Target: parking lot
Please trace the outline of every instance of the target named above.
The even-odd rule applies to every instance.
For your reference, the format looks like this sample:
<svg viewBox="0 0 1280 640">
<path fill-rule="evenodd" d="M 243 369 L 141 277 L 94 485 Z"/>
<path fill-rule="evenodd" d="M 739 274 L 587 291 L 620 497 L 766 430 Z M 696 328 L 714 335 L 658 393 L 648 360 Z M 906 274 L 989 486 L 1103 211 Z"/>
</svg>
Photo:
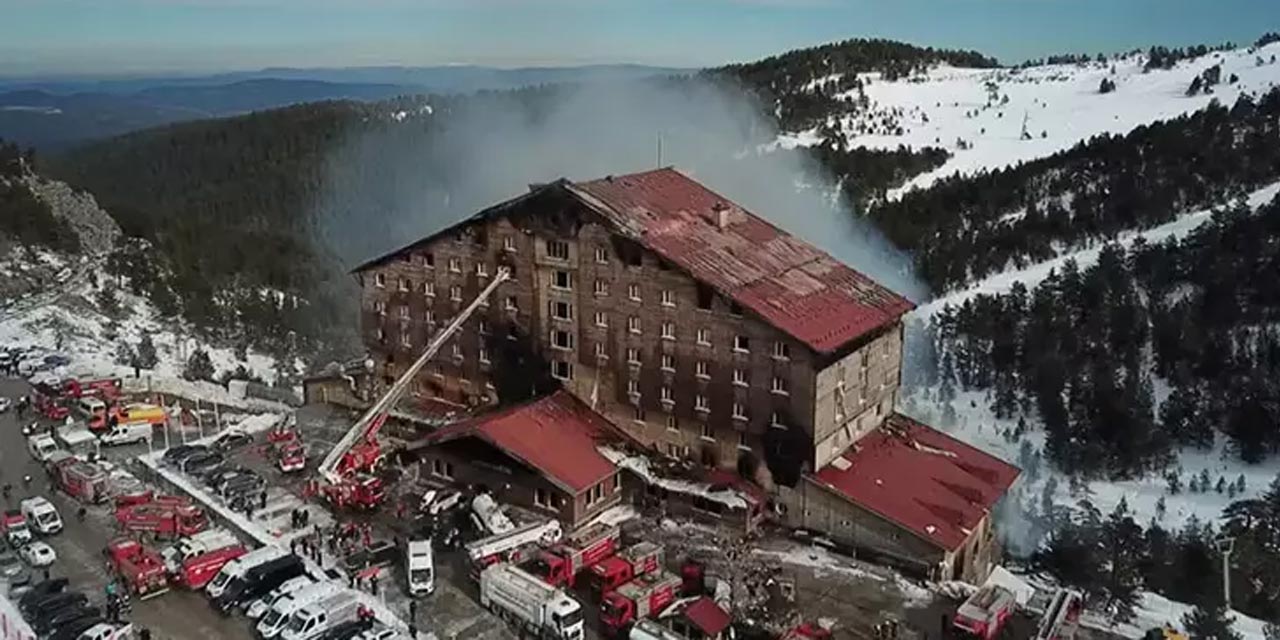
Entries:
<svg viewBox="0 0 1280 640">
<path fill-rule="evenodd" d="M 51 576 L 66 576 L 70 581 L 71 587 L 84 593 L 98 606 L 104 603 L 108 574 L 102 552 L 108 541 L 117 534 L 114 516 L 106 506 L 89 507 L 83 522 L 75 516 L 79 503 L 60 492 L 52 490 L 42 468 L 28 453 L 21 426 L 36 420 L 29 411 L 25 420 L 19 420 L 14 408 L 0 414 L 0 481 L 14 488 L 5 508 L 16 508 L 21 499 L 33 495 L 44 495 L 57 507 L 65 524 L 64 531 L 46 539 L 58 555 L 50 570 Z M 156 639 L 251 638 L 247 626 L 237 620 L 220 616 L 208 604 L 203 595 L 179 589 L 174 589 L 158 597 L 134 603 L 130 620 L 140 626 L 150 629 Z M 102 449 L 104 457 L 118 464 L 128 464 L 129 459 L 147 451 L 145 445 Z M 31 393 L 26 381 L 6 378 L 0 380 L 0 395 L 13 398 Z M 33 480 L 29 487 L 23 484 L 25 474 Z M 35 570 L 33 578 L 39 581 L 43 572 Z"/>
</svg>

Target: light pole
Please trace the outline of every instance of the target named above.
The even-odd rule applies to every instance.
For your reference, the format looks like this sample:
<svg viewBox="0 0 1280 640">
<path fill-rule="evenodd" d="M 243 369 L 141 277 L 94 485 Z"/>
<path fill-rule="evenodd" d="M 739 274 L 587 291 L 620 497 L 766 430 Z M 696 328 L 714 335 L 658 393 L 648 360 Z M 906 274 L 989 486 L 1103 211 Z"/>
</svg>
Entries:
<svg viewBox="0 0 1280 640">
<path fill-rule="evenodd" d="M 1216 541 L 1219 552 L 1222 554 L 1222 568 L 1223 590 L 1225 605 L 1227 610 L 1231 610 L 1230 575 L 1229 571 L 1230 563 L 1230 556 L 1233 550 L 1234 542 L 1234 537 L 1222 535 Z"/>
</svg>

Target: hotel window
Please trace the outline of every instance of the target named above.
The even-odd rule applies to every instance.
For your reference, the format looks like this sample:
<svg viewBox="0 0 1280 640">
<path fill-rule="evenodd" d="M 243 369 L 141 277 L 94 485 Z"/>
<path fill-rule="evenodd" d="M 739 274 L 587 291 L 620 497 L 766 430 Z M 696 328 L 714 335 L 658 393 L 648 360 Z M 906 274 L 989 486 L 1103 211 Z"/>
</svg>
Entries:
<svg viewBox="0 0 1280 640">
<path fill-rule="evenodd" d="M 742 450 L 749 451 L 752 449 L 748 444 L 748 437 L 746 432 L 740 432 L 739 437 L 738 448 Z"/>
<path fill-rule="evenodd" d="M 563 361 L 554 361 L 552 364 L 552 376 L 557 379 L 564 381 L 571 381 L 573 374 L 571 363 Z"/>
<path fill-rule="evenodd" d="M 729 311 L 732 316 L 738 317 L 742 316 L 742 309 L 740 305 L 736 302 L 730 302 Z"/>
<path fill-rule="evenodd" d="M 629 347 L 626 352 L 627 354 L 627 362 L 633 364 L 640 364 L 641 362 L 639 350 L 636 348 Z"/>
<path fill-rule="evenodd" d="M 660 392 L 660 400 L 664 402 L 673 402 L 673 393 L 670 387 L 662 386 Z"/>
<path fill-rule="evenodd" d="M 489 335 L 489 326 L 487 321 L 483 318 L 478 320 L 478 331 L 479 335 Z"/>
<path fill-rule="evenodd" d="M 553 318 L 560 320 L 572 320 L 572 308 L 570 304 L 566 302 L 553 301 L 551 304 L 551 314 Z"/>
<path fill-rule="evenodd" d="M 447 479 L 452 479 L 454 469 L 452 463 L 437 459 L 432 461 L 432 475 Z"/>
<path fill-rule="evenodd" d="M 714 431 L 713 427 L 709 424 L 703 424 L 701 428 L 701 433 L 700 438 L 707 440 L 714 440 Z"/>
<path fill-rule="evenodd" d="M 634 396 L 638 396 L 640 392 L 639 393 L 638 381 L 633 379 L 627 380 L 627 391 L 629 395 Z"/>
<path fill-rule="evenodd" d="M 707 361 L 697 361 L 695 367 L 695 377 L 705 379 L 709 378 L 709 367 Z"/>
<path fill-rule="evenodd" d="M 771 391 L 776 394 L 787 395 L 789 394 L 787 382 L 784 378 L 777 376 L 773 376 L 771 383 Z"/>
<path fill-rule="evenodd" d="M 450 272 L 457 273 L 461 273 L 461 263 L 460 259 L 456 258 L 450 258 L 448 261 L 448 268 Z"/>
<path fill-rule="evenodd" d="M 633 334 L 641 334 L 641 322 L 640 318 L 635 316 L 628 317 L 628 331 Z"/>
<path fill-rule="evenodd" d="M 786 343 L 778 341 L 779 342 L 774 342 L 773 349 L 773 358 L 780 360 L 790 360 L 790 351 L 789 347 Z"/>
<path fill-rule="evenodd" d="M 675 368 L 675 357 L 669 354 L 662 354 L 660 359 L 661 365 L 661 370 L 669 372 L 674 372 Z"/>
<path fill-rule="evenodd" d="M 699 345 L 706 346 L 710 345 L 710 333 L 709 329 L 703 328 L 699 328 L 696 333 L 696 343 Z"/>
<path fill-rule="evenodd" d="M 599 296 L 607 296 L 609 292 L 609 287 L 607 282 L 603 280 L 596 280 L 594 283 L 594 295 Z"/>
<path fill-rule="evenodd" d="M 386 275 L 383 273 L 376 273 L 375 276 L 375 286 L 381 288 L 385 288 L 386 279 Z"/>
<path fill-rule="evenodd" d="M 697 308 L 706 311 L 711 311 L 714 297 L 714 291 L 709 287 L 702 284 L 697 284 Z"/>
<path fill-rule="evenodd" d="M 568 260 L 569 256 L 569 248 L 567 242 L 549 240 L 546 244 L 548 257 L 560 260 Z"/>
<path fill-rule="evenodd" d="M 508 236 L 503 237 L 503 250 L 509 252 L 516 252 L 516 246 L 514 237 Z"/>
<path fill-rule="evenodd" d="M 455 361 L 459 361 L 463 359 L 463 352 L 461 346 L 458 344 L 453 344 L 451 348 L 452 356 Z"/>
<path fill-rule="evenodd" d="M 734 338 L 733 349 L 735 352 L 744 353 L 748 353 L 750 344 L 748 337 L 743 335 L 736 335 Z"/>
<path fill-rule="evenodd" d="M 434 256 L 431 252 L 423 255 L 423 261 L 425 266 L 429 268 L 434 268 L 435 265 Z"/>
<path fill-rule="evenodd" d="M 596 326 L 601 327 L 608 327 L 608 317 L 606 313 L 598 311 L 594 313 L 594 322 Z"/>
<path fill-rule="evenodd" d="M 374 301 L 374 311 L 380 316 L 385 316 L 386 312 L 386 305 L 385 301 Z"/>
<path fill-rule="evenodd" d="M 640 286 L 637 284 L 630 284 L 628 287 L 628 296 L 630 300 L 635 301 L 641 301 Z"/>
<path fill-rule="evenodd" d="M 476 263 L 475 269 L 476 275 L 480 277 L 487 277 L 488 273 L 487 264 L 482 262 Z"/>
<path fill-rule="evenodd" d="M 708 400 L 706 396 L 700 394 L 695 396 L 695 410 L 702 412 L 709 412 L 710 409 Z"/>
<path fill-rule="evenodd" d="M 607 359 L 608 357 L 604 343 L 596 343 L 594 346 L 594 353 L 597 359 Z"/>
<path fill-rule="evenodd" d="M 666 418 L 666 429 L 670 431 L 679 431 L 679 426 L 678 419 L 673 415 L 668 415 Z M 674 446 L 673 444 L 668 446 Z"/>
<path fill-rule="evenodd" d="M 646 418 L 645 409 L 641 406 L 637 405 L 634 407 L 633 420 L 634 422 L 641 423 L 645 422 Z"/>
<path fill-rule="evenodd" d="M 734 402 L 732 409 L 733 413 L 732 418 L 739 420 L 747 420 L 746 408 L 742 403 Z"/>
<path fill-rule="evenodd" d="M 509 296 L 505 298 L 504 307 L 507 311 L 514 311 L 518 310 L 518 305 L 516 296 Z"/>
<path fill-rule="evenodd" d="M 398 278 L 398 290 L 406 292 L 409 291 L 410 285 L 408 279 L 404 278 Z"/>
<path fill-rule="evenodd" d="M 534 488 L 534 502 L 536 506 L 547 508 L 552 508 L 551 497 L 550 492 L 541 488 Z"/>
<path fill-rule="evenodd" d="M 744 387 L 748 386 L 747 376 L 745 370 L 741 369 L 734 369 L 732 375 L 732 381 L 734 385 Z"/>
<path fill-rule="evenodd" d="M 435 317 L 434 311 L 430 310 L 426 310 L 424 314 L 424 321 L 428 324 L 434 324 L 436 320 Z"/>
<path fill-rule="evenodd" d="M 571 290 L 572 286 L 572 281 L 570 272 L 561 270 L 555 270 L 553 277 L 553 287 L 562 290 Z"/>
<path fill-rule="evenodd" d="M 407 347 L 412 347 L 412 342 L 410 333 L 406 332 L 402 332 L 400 341 L 402 346 Z"/>
<path fill-rule="evenodd" d="M 772 412 L 770 419 L 770 427 L 777 428 L 785 430 L 787 428 L 785 423 L 780 413 L 776 412 Z"/>
<path fill-rule="evenodd" d="M 385 341 L 385 332 L 383 328 L 379 327 L 376 332 L 377 339 L 380 343 Z"/>
<path fill-rule="evenodd" d="M 669 340 L 675 340 L 675 324 L 672 322 L 663 322 L 661 326 L 661 338 Z"/>
<path fill-rule="evenodd" d="M 425 282 L 423 288 L 423 292 L 425 296 L 430 297 L 435 297 L 435 284 L 432 282 Z"/>
<path fill-rule="evenodd" d="M 555 348 L 568 350 L 573 348 L 573 337 L 570 332 L 556 329 L 557 330 L 552 330 L 552 344 Z"/>
<path fill-rule="evenodd" d="M 410 319 L 410 308 L 406 305 L 400 305 L 398 308 L 398 317 L 402 319 Z"/>
<path fill-rule="evenodd" d="M 601 264 L 607 264 L 608 260 L 608 254 L 606 249 L 602 247 L 596 247 L 594 253 L 595 262 Z"/>
<path fill-rule="evenodd" d="M 482 346 L 478 350 L 478 358 L 480 363 L 487 364 L 491 362 L 489 356 L 488 349 Z"/>
<path fill-rule="evenodd" d="M 449 294 L 450 300 L 455 301 L 462 301 L 462 290 L 461 286 L 457 285 L 452 285 L 449 290 Z"/>
<path fill-rule="evenodd" d="M 661 293 L 661 297 L 660 301 L 662 306 L 673 307 L 675 306 L 674 297 L 674 293 L 669 290 L 663 290 Z"/>
</svg>

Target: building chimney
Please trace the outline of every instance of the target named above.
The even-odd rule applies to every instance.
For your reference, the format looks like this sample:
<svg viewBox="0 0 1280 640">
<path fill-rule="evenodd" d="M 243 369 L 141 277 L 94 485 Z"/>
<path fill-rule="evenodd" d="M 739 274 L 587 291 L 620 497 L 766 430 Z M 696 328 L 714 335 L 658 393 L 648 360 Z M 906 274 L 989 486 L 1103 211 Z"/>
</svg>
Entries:
<svg viewBox="0 0 1280 640">
<path fill-rule="evenodd" d="M 714 218 L 714 222 L 718 229 L 724 230 L 729 225 L 730 219 L 730 207 L 724 202 L 717 201 L 712 206 L 712 210 Z"/>
</svg>

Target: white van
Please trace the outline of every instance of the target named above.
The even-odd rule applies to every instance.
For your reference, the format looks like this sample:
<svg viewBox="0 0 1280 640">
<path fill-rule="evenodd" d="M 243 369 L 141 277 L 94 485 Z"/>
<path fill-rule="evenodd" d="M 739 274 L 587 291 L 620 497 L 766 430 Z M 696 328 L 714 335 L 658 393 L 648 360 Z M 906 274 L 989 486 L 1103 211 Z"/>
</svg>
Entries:
<svg viewBox="0 0 1280 640">
<path fill-rule="evenodd" d="M 406 571 L 408 587 L 411 596 L 429 595 L 435 591 L 433 552 L 432 543 L 430 539 L 424 540 L 410 540 L 406 546 Z"/>
<path fill-rule="evenodd" d="M 318 602 L 305 606 L 294 613 L 279 637 L 283 640 L 311 640 L 320 636 L 330 629 L 342 623 L 355 620 L 362 604 L 355 592 L 347 590 Z"/>
<path fill-rule="evenodd" d="M 296 612 L 307 606 L 342 593 L 344 589 L 338 585 L 331 582 L 319 582 L 279 598 L 263 616 L 256 626 L 256 630 L 260 638 L 269 639 L 278 636 L 282 631 Z"/>
<path fill-rule="evenodd" d="M 51 457 L 53 453 L 59 450 L 58 444 L 51 435 L 43 434 L 32 435 L 28 437 L 28 449 L 32 457 L 39 462 L 45 462 Z"/>
<path fill-rule="evenodd" d="M 21 512 L 31 527 L 40 534 L 51 535 L 60 532 L 63 528 L 63 523 L 57 510 L 47 499 L 38 496 L 22 500 L 20 504 Z"/>
<path fill-rule="evenodd" d="M 227 563 L 211 581 L 205 587 L 206 592 L 210 598 L 218 598 L 223 594 L 230 583 L 235 579 L 243 576 L 249 569 L 281 557 L 287 554 L 286 550 L 276 545 L 268 545 L 255 550 Z"/>
<path fill-rule="evenodd" d="M 80 412 L 85 419 L 90 420 L 96 417 L 104 417 L 107 410 L 106 404 L 101 400 L 92 396 L 82 396 L 77 405 Z"/>
<path fill-rule="evenodd" d="M 145 422 L 118 424 L 99 436 L 102 445 L 120 445 L 136 443 L 144 443 L 151 439 L 153 432 L 152 424 Z"/>
<path fill-rule="evenodd" d="M 315 583 L 309 576 L 304 575 L 295 577 L 286 581 L 261 598 L 252 601 L 245 610 L 246 616 L 252 619 L 259 619 L 265 614 L 278 602 L 298 591 Z"/>
</svg>

